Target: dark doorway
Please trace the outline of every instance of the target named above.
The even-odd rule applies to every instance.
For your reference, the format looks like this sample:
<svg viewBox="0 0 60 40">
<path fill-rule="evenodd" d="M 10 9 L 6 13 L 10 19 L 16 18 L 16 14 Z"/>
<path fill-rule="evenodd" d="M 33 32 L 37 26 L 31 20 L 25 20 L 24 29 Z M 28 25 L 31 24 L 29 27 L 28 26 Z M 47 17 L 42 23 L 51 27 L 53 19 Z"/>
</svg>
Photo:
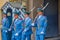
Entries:
<svg viewBox="0 0 60 40">
<path fill-rule="evenodd" d="M 44 0 L 44 5 L 48 2 L 49 2 L 49 6 L 46 8 L 44 12 L 47 17 L 48 21 L 48 24 L 46 37 L 54 37 L 58 35 L 58 0 Z"/>
</svg>

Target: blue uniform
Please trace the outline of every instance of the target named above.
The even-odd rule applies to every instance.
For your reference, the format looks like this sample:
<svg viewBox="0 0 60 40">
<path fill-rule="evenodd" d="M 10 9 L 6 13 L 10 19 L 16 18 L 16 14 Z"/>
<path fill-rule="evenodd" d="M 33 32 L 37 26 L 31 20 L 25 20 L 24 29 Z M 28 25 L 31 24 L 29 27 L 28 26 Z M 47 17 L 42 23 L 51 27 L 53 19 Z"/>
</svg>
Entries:
<svg viewBox="0 0 60 40">
<path fill-rule="evenodd" d="M 31 40 L 32 28 L 31 24 L 32 22 L 31 18 L 27 17 L 26 19 L 25 17 L 24 24 L 24 30 L 22 34 L 22 40 L 27 40 L 25 39 L 30 40 Z"/>
<path fill-rule="evenodd" d="M 14 25 L 14 31 L 12 33 L 12 40 L 21 40 L 23 27 L 23 20 L 18 18 L 16 20 L 15 18 Z"/>
<path fill-rule="evenodd" d="M 45 35 L 46 33 L 47 21 L 46 17 L 42 15 L 41 15 L 39 16 L 38 16 L 35 22 L 36 30 L 36 40 L 44 40 Z"/>
<path fill-rule="evenodd" d="M 8 34 L 9 22 L 7 18 L 3 18 L 2 21 L 2 40 L 8 40 Z"/>
</svg>

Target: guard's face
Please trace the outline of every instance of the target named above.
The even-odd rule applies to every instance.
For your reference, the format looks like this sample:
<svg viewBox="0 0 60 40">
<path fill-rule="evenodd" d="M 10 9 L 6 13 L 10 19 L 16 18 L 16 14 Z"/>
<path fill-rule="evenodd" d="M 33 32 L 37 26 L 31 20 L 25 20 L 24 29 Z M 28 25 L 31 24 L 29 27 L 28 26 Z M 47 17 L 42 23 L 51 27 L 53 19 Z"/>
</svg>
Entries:
<svg viewBox="0 0 60 40">
<path fill-rule="evenodd" d="M 38 15 L 43 15 L 43 12 L 38 12 Z"/>
<path fill-rule="evenodd" d="M 14 18 L 17 19 L 18 17 L 17 13 L 16 15 L 15 13 Z"/>
<path fill-rule="evenodd" d="M 27 14 L 23 15 L 25 16 L 25 18 L 29 16 Z"/>
<path fill-rule="evenodd" d="M 6 17 L 6 14 L 3 14 L 3 18 Z"/>
</svg>

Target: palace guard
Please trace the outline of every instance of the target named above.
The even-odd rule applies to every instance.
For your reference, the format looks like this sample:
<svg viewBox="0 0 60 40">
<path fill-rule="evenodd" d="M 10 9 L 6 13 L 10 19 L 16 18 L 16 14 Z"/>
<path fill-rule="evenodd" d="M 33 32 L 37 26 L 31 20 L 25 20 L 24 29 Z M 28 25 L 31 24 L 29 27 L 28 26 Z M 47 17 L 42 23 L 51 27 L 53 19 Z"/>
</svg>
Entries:
<svg viewBox="0 0 60 40">
<path fill-rule="evenodd" d="M 32 20 L 29 16 L 29 14 L 31 13 L 26 11 L 24 15 L 25 16 L 24 23 L 24 31 L 22 33 L 22 40 L 27 40 L 25 39 L 30 40 L 31 40 L 32 28 L 31 23 L 32 25 Z"/>
<path fill-rule="evenodd" d="M 3 15 L 2 24 L 2 40 L 8 40 L 8 33 L 9 25 L 9 21 L 7 17 L 7 13 L 3 11 Z"/>
<path fill-rule="evenodd" d="M 23 27 L 23 22 L 22 18 L 19 18 L 19 14 L 20 12 L 15 11 L 14 14 L 14 31 L 12 33 L 12 40 L 21 40 Z"/>
<path fill-rule="evenodd" d="M 36 40 L 44 40 L 46 32 L 47 23 L 47 19 L 43 14 L 43 10 L 40 8 L 38 8 L 37 11 L 37 17 L 34 24 L 35 24 L 36 30 Z"/>
</svg>

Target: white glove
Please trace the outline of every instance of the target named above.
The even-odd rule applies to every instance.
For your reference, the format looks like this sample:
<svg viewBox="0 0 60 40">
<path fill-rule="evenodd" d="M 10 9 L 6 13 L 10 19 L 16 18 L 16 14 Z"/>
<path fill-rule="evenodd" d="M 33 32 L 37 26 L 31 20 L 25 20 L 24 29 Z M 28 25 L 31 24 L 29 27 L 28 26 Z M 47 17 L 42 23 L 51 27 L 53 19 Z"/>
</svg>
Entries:
<svg viewBox="0 0 60 40">
<path fill-rule="evenodd" d="M 11 31 L 11 29 L 8 29 L 8 31 Z"/>
<path fill-rule="evenodd" d="M 18 36 L 18 33 L 16 33 L 15 36 Z"/>
<path fill-rule="evenodd" d="M 7 30 L 4 31 L 7 32 Z"/>
<path fill-rule="evenodd" d="M 39 33 L 42 34 L 44 34 L 44 32 Z"/>
<path fill-rule="evenodd" d="M 33 26 L 34 26 L 34 23 L 30 24 Z"/>
</svg>

